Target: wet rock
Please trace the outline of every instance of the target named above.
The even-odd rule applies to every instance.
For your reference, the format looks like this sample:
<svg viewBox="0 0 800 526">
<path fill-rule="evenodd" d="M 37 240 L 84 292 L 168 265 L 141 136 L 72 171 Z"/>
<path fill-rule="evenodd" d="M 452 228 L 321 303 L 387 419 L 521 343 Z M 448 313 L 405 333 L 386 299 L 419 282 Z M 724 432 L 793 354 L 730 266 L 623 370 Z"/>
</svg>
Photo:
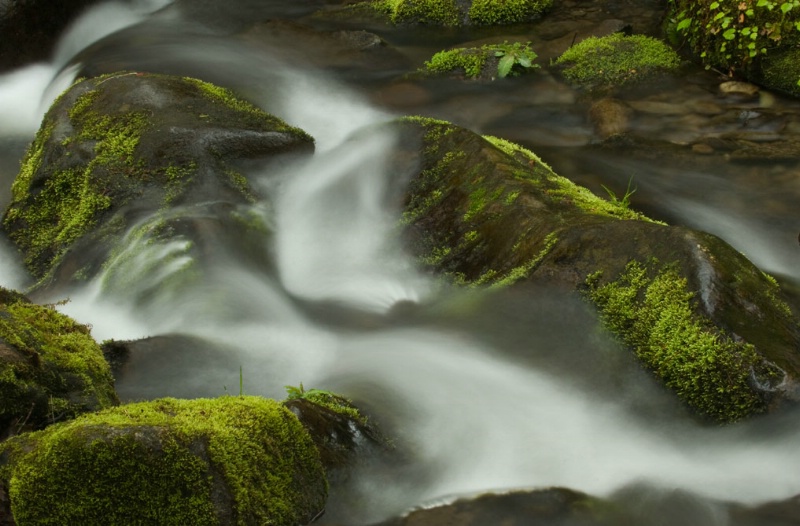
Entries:
<svg viewBox="0 0 800 526">
<path fill-rule="evenodd" d="M 631 109 L 628 105 L 617 99 L 603 98 L 593 103 L 589 111 L 589 117 L 594 127 L 595 133 L 602 141 L 614 135 L 620 135 L 626 133 L 630 128 L 630 120 L 633 113 Z"/>
<path fill-rule="evenodd" d="M 41 429 L 50 424 L 72 418 L 82 413 L 114 406 L 118 401 L 110 371 L 99 346 L 90 335 L 89 328 L 75 322 L 52 307 L 34 304 L 18 293 L 0 287 L 0 412 L 0 439 L 28 430 Z"/>
<path fill-rule="evenodd" d="M 794 314 L 782 298 L 777 284 L 726 243 L 713 235 L 651 221 L 627 207 L 628 193 L 614 196 L 611 203 L 553 173 L 535 154 L 503 140 L 485 138 L 445 122 L 411 118 L 401 123 L 406 171 L 396 179 L 409 181 L 402 220 L 408 245 L 423 266 L 466 286 L 499 289 L 509 286 L 524 290 L 525 284 L 543 283 L 579 290 L 598 308 L 602 321 L 639 357 L 640 361 L 695 412 L 721 422 L 730 422 L 773 409 L 796 397 L 796 384 L 800 369 L 800 331 Z M 419 163 L 409 168 L 407 159 L 416 155 Z"/>
<path fill-rule="evenodd" d="M 45 60 L 49 58 L 61 33 L 84 11 L 90 6 L 100 3 L 99 0 L 66 0 L 59 2 L 50 2 L 46 0 L 13 0 L 0 3 L 0 33 L 3 37 L 0 41 L 0 72 L 10 70 L 34 62 Z"/>
<path fill-rule="evenodd" d="M 519 491 L 502 494 L 487 494 L 472 498 L 463 498 L 451 503 L 412 511 L 402 517 L 388 520 L 373 526 L 438 526 L 449 524 L 464 526 L 483 526 L 491 524 L 502 524 L 506 526 L 589 526 L 612 525 L 607 512 L 610 508 L 599 500 L 582 493 L 563 488 L 552 488 L 543 490 Z"/>
<path fill-rule="evenodd" d="M 247 243 L 221 250 L 208 250 L 209 239 L 230 243 L 223 232 L 238 231 L 241 235 L 261 238 L 269 227 L 252 207 L 257 195 L 238 168 L 241 160 L 273 158 L 282 154 L 305 154 L 313 151 L 313 138 L 260 110 L 223 89 L 195 79 L 152 74 L 125 72 L 84 80 L 73 85 L 52 105 L 12 187 L 13 199 L 3 218 L 3 228 L 23 253 L 26 266 L 42 286 L 91 279 L 115 250 L 119 281 L 122 286 L 137 255 L 114 246 L 127 235 L 126 248 L 139 244 L 139 249 L 181 241 L 163 249 L 179 262 L 185 256 L 236 253 L 246 262 L 264 255 L 248 252 Z"/>
</svg>

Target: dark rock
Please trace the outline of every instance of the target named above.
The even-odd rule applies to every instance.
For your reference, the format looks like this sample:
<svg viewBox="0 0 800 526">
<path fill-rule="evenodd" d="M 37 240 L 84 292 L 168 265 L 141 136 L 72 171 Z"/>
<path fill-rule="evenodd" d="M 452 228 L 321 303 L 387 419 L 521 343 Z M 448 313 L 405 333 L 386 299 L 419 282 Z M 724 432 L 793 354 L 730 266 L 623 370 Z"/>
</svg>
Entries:
<svg viewBox="0 0 800 526">
<path fill-rule="evenodd" d="M 52 52 L 59 37 L 69 24 L 90 6 L 100 3 L 99 0 L 67 0 L 56 2 L 45 0 L 8 0 L 0 4 L 0 34 L 4 36 L 0 41 L 0 72 L 16 68 L 29 63 L 48 59 Z"/>
<path fill-rule="evenodd" d="M 223 231 L 237 231 L 262 238 L 268 227 L 244 216 L 244 209 L 255 200 L 255 193 L 244 176 L 237 171 L 237 160 L 260 159 L 288 153 L 310 153 L 313 149 L 313 138 L 238 98 L 228 91 L 196 79 L 128 72 L 84 80 L 75 84 L 52 105 L 12 187 L 13 198 L 3 220 L 4 229 L 23 253 L 28 270 L 43 284 L 85 280 L 93 277 L 109 256 L 109 249 L 126 234 L 136 239 L 148 238 L 143 245 L 180 236 L 189 241 L 193 255 L 226 252 L 207 249 L 210 237 L 227 242 Z M 238 256 L 246 261 L 264 255 L 243 253 Z"/>
</svg>

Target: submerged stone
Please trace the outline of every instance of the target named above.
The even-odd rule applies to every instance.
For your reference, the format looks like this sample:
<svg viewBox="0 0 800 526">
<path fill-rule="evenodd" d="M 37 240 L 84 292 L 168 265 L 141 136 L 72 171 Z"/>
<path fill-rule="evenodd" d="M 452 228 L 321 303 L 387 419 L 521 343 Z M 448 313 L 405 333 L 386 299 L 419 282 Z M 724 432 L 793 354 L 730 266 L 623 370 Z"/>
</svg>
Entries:
<svg viewBox="0 0 800 526">
<path fill-rule="evenodd" d="M 512 285 L 523 290 L 527 284 L 550 284 L 582 292 L 597 308 L 606 327 L 639 357 L 641 363 L 696 413 L 720 422 L 730 422 L 773 409 L 796 396 L 796 384 L 800 369 L 800 331 L 796 317 L 782 297 L 778 284 L 725 242 L 710 234 L 656 222 L 628 208 L 629 194 L 605 200 L 559 176 L 530 151 L 503 140 L 483 137 L 445 122 L 419 118 L 406 118 L 397 123 L 405 148 L 397 154 L 397 180 L 409 181 L 403 200 L 402 224 L 408 248 L 416 255 L 421 266 L 466 286 L 499 289 Z"/>
</svg>

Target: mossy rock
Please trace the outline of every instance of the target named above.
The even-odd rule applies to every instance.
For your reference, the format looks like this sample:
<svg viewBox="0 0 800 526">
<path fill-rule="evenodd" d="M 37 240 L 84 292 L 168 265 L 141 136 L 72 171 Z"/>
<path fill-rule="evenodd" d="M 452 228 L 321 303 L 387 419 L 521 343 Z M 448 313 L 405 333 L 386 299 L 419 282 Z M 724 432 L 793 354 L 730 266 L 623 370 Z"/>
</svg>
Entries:
<svg viewBox="0 0 800 526">
<path fill-rule="evenodd" d="M 430 60 L 425 62 L 424 68 L 420 68 L 420 73 L 426 76 L 445 76 L 478 80 L 494 80 L 499 77 L 516 76 L 539 67 L 533 63 L 537 56 L 530 48 L 529 43 L 525 44 L 519 42 L 511 44 L 506 42 L 502 44 L 488 44 L 480 47 L 466 48 L 457 48 L 441 51 L 433 55 Z"/>
<path fill-rule="evenodd" d="M 796 96 L 800 96 L 800 50 L 796 49 L 787 49 L 783 51 L 775 53 L 771 53 L 762 60 L 760 78 L 758 78 L 758 82 L 772 89 Z"/>
<path fill-rule="evenodd" d="M 680 65 L 680 59 L 676 52 L 663 42 L 651 37 L 640 35 L 625 36 L 622 32 L 602 37 L 590 37 L 573 46 L 556 59 L 555 65 L 559 66 L 564 77 L 572 84 L 583 87 L 603 89 L 632 84 L 663 73 L 676 71 Z"/>
<path fill-rule="evenodd" d="M 19 526 L 76 524 L 89 525 L 142 524 L 206 525 L 259 524 L 290 525 L 306 524 L 323 511 L 327 495 L 325 472 L 311 437 L 292 413 L 276 401 L 256 397 L 242 396 L 191 400 L 163 399 L 120 406 L 12 439 L 0 446 L 0 478 L 7 485 L 14 519 Z"/>
<path fill-rule="evenodd" d="M 164 211 L 187 210 L 190 217 L 206 216 L 207 207 L 224 208 L 216 220 L 237 222 L 236 212 L 257 198 L 247 179 L 237 171 L 236 161 L 288 153 L 313 151 L 313 138 L 237 97 L 227 90 L 195 79 L 152 74 L 125 72 L 79 81 L 59 97 L 50 108 L 12 186 L 12 201 L 3 218 L 3 227 L 22 252 L 27 269 L 43 284 L 57 277 L 59 281 L 84 280 L 94 276 L 109 256 L 107 247 L 114 245 L 130 228 Z M 156 238 L 191 223 L 167 214 Z M 201 210 L 191 216 L 192 208 Z"/>
<path fill-rule="evenodd" d="M 798 95 L 798 89 L 796 85 L 800 78 L 796 65 L 790 62 L 800 42 L 800 5 L 790 2 L 767 0 L 744 2 L 733 0 L 720 0 L 712 2 L 695 2 L 691 0 L 677 0 L 670 3 L 668 34 L 680 47 L 685 43 L 698 62 L 725 72 L 729 72 L 772 88 Z"/>
<path fill-rule="evenodd" d="M 381 14 L 389 23 L 407 25 L 419 24 L 450 27 L 468 25 L 479 26 L 500 25 L 529 22 L 537 19 L 552 6 L 552 0 L 508 0 L 501 2 L 490 0 L 370 0 L 345 7 L 358 16 L 370 12 Z"/>
<path fill-rule="evenodd" d="M 405 240 L 421 266 L 462 285 L 499 290 L 512 285 L 518 290 L 544 283 L 580 292 L 597 307 L 602 321 L 664 385 L 673 390 L 695 413 L 719 422 L 731 422 L 778 407 L 782 402 L 793 399 L 800 368 L 800 330 L 795 315 L 783 299 L 777 283 L 725 242 L 710 234 L 656 222 L 620 204 L 604 200 L 555 173 L 533 153 L 507 141 L 479 135 L 445 122 L 419 118 L 405 118 L 397 123 L 404 148 L 398 157 L 396 180 L 409 181 L 402 203 Z M 648 299 L 648 291 L 657 291 L 660 301 Z"/>
<path fill-rule="evenodd" d="M 0 401 L 0 439 L 24 430 L 40 429 L 51 423 L 72 418 L 81 413 L 111 407 L 118 403 L 110 370 L 99 346 L 91 336 L 88 326 L 79 324 L 51 307 L 34 304 L 18 293 L 0 287 Z"/>
</svg>

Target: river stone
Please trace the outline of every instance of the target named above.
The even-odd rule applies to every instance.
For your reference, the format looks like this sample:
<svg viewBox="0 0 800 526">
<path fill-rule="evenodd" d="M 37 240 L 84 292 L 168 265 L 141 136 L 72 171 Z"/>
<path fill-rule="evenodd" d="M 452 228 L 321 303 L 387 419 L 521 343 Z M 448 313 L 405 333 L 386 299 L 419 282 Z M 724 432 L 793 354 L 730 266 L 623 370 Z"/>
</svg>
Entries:
<svg viewBox="0 0 800 526">
<path fill-rule="evenodd" d="M 603 98 L 593 103 L 589 111 L 589 118 L 593 125 L 596 134 L 602 141 L 614 135 L 621 135 L 630 130 L 630 120 L 633 113 L 630 107 L 620 100 L 609 98 Z"/>
<path fill-rule="evenodd" d="M 35 304 L 19 293 L 0 287 L 0 401 L 0 440 L 23 431 L 41 429 L 52 423 L 69 419 L 88 411 L 94 411 L 114 406 L 118 401 L 109 367 L 99 346 L 91 336 L 88 327 L 75 322 L 52 307 Z"/>
<path fill-rule="evenodd" d="M 396 180 L 409 181 L 402 198 L 404 234 L 408 248 L 417 256 L 421 266 L 466 286 L 498 290 L 510 286 L 520 289 L 542 283 L 579 291 L 598 308 L 601 319 L 661 382 L 676 393 L 694 413 L 723 423 L 771 410 L 796 397 L 796 380 L 800 372 L 800 333 L 795 315 L 783 298 L 778 285 L 728 244 L 711 234 L 652 221 L 625 206 L 625 196 L 615 196 L 615 203 L 603 200 L 555 173 L 533 153 L 506 141 L 483 137 L 447 122 L 407 117 L 396 124 L 401 135 Z"/>
<path fill-rule="evenodd" d="M 280 154 L 313 152 L 313 139 L 305 133 L 264 112 L 222 88 L 196 79 L 136 72 L 122 72 L 78 81 L 56 100 L 48 112 L 12 187 L 13 199 L 3 218 L 3 228 L 24 255 L 26 267 L 43 284 L 91 279 L 108 260 L 110 249 L 135 227 L 140 230 L 129 234 L 140 240 L 147 239 L 141 246 L 182 236 L 193 255 L 211 254 L 206 236 L 217 237 L 216 243 L 231 243 L 225 232 L 249 233 L 260 239 L 268 228 L 260 219 L 247 216 L 258 195 L 238 169 L 238 160 L 272 158 Z M 221 255 L 245 247 L 239 258 L 250 260 L 245 243 L 216 250 Z"/>
</svg>

